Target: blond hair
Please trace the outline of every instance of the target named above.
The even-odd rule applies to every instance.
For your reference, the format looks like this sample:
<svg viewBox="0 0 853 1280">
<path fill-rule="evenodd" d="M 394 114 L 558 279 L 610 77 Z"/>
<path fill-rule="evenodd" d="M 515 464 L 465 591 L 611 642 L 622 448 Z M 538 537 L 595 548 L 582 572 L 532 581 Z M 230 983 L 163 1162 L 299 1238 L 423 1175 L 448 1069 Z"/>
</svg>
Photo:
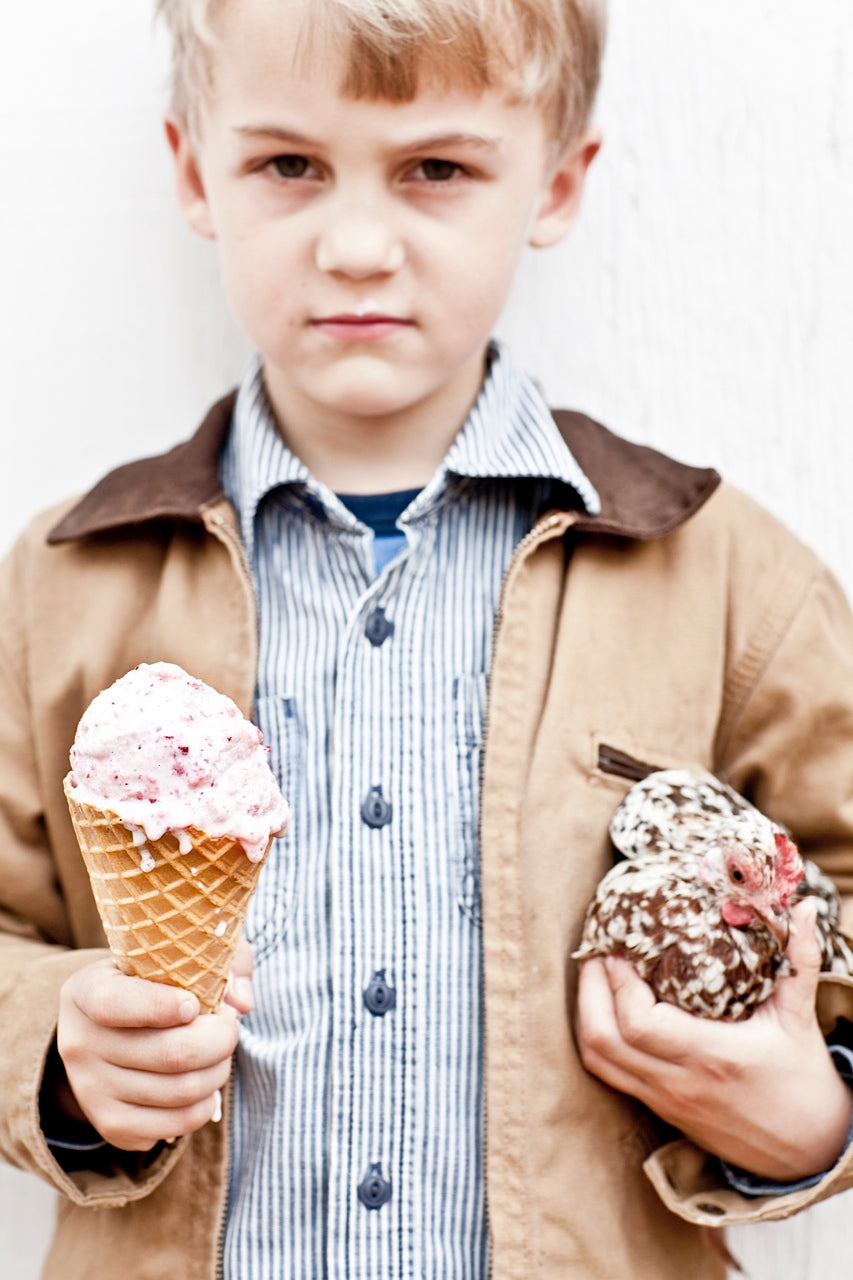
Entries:
<svg viewBox="0 0 853 1280">
<path fill-rule="evenodd" d="M 413 100 L 423 73 L 443 83 L 461 80 L 476 89 L 507 88 L 513 99 L 542 110 L 556 145 L 567 145 L 588 123 L 598 87 L 606 26 L 606 0 L 277 0 L 300 11 L 308 41 L 316 31 L 333 38 L 344 52 L 346 70 L 341 90 L 346 96 L 402 102 Z M 172 36 L 173 60 L 171 95 L 173 111 L 193 130 L 198 124 L 200 110 L 213 87 L 217 23 L 230 0 L 155 0 L 157 15 L 164 20 Z"/>
</svg>

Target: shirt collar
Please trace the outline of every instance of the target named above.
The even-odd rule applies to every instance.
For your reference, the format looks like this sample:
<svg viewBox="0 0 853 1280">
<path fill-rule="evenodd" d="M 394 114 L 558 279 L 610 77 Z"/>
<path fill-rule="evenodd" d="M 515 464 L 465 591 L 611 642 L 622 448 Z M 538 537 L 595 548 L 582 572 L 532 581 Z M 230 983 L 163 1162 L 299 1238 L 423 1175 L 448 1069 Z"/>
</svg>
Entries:
<svg viewBox="0 0 853 1280">
<path fill-rule="evenodd" d="M 576 491 L 587 514 L 594 515 L 600 511 L 599 495 L 563 439 L 550 411 L 534 381 L 512 362 L 503 344 L 493 340 L 490 350 L 489 368 L 482 390 L 463 427 L 451 446 L 442 466 L 447 474 L 484 479 L 540 479 L 563 483 Z"/>
<path fill-rule="evenodd" d="M 436 474 L 416 501 L 419 512 L 432 503 L 447 486 L 448 478 L 499 479 L 530 478 L 562 483 L 575 490 L 587 515 L 596 515 L 600 510 L 599 495 L 565 443 L 535 383 L 512 362 L 502 344 L 495 342 L 491 345 L 488 371 L 481 393 Z M 333 494 L 313 477 L 303 462 L 290 451 L 280 435 L 264 386 L 261 360 L 256 354 L 250 362 L 238 392 L 231 431 L 221 462 L 222 484 L 240 514 L 244 537 L 250 547 L 253 541 L 252 527 L 259 504 L 270 491 L 283 486 L 298 487 L 317 507 L 346 525 L 353 520 Z"/>
</svg>

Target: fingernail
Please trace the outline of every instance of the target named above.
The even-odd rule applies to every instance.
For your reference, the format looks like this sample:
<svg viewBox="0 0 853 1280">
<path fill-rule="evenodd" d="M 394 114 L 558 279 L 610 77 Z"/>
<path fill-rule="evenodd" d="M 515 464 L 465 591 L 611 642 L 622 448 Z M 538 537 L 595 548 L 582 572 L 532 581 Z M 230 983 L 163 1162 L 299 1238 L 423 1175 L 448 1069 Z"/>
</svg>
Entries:
<svg viewBox="0 0 853 1280">
<path fill-rule="evenodd" d="M 194 1020 L 198 1013 L 199 1008 L 198 1003 L 193 996 L 181 1002 L 179 1009 L 179 1015 L 182 1022 L 188 1023 Z"/>
</svg>

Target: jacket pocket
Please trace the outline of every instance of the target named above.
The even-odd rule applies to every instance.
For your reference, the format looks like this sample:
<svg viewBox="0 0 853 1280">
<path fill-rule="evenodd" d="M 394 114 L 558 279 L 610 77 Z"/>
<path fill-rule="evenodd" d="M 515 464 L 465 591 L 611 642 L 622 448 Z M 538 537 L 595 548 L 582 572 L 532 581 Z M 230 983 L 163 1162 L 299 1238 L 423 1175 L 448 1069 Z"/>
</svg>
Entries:
<svg viewBox="0 0 853 1280">
<path fill-rule="evenodd" d="M 482 757 L 487 691 L 487 678 L 485 673 L 455 677 L 453 684 L 453 711 L 457 758 L 458 788 L 458 846 L 453 853 L 457 883 L 457 900 L 462 913 L 479 927 L 482 920 L 479 853 L 479 825 Z"/>
<path fill-rule="evenodd" d="M 598 742 L 597 767 L 600 772 L 634 782 L 640 781 L 663 768 L 664 766 L 646 762 L 616 747 L 604 742 Z"/>
<path fill-rule="evenodd" d="M 244 934 L 253 946 L 256 962 L 260 961 L 274 949 L 284 935 L 295 897 L 298 811 L 295 801 L 300 786 L 302 757 L 300 729 L 295 700 L 288 697 L 270 696 L 259 699 L 257 714 L 264 731 L 264 740 L 269 749 L 270 767 L 291 807 L 291 819 L 286 835 L 274 841 L 269 852 L 247 915 Z"/>
<path fill-rule="evenodd" d="M 684 770 L 702 776 L 713 775 L 713 761 L 703 757 L 704 753 L 692 753 L 688 750 L 674 748 L 669 744 L 650 746 L 632 741 L 626 742 L 624 735 L 606 732 L 594 735 L 592 743 L 592 772 L 600 779 L 615 785 L 627 783 L 629 787 L 643 780 L 653 773 L 666 770 Z"/>
</svg>

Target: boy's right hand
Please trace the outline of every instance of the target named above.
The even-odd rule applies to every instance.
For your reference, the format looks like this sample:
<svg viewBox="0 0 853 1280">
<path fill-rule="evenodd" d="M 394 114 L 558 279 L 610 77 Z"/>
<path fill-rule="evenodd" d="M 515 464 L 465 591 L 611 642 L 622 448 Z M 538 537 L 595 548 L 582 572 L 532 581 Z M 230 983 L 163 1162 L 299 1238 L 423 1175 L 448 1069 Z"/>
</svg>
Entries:
<svg viewBox="0 0 853 1280">
<path fill-rule="evenodd" d="M 219 1013 L 200 1016 L 197 998 L 180 989 L 121 974 L 110 957 L 81 968 L 64 983 L 60 996 L 57 1045 L 69 1088 L 60 1099 L 70 1119 L 86 1119 L 110 1145 L 126 1151 L 148 1151 L 159 1141 L 192 1133 L 212 1119 L 219 1106 L 218 1092 L 227 1082 L 239 1035 L 239 1013 L 247 1010 L 237 1001 L 224 1003 Z"/>
</svg>

